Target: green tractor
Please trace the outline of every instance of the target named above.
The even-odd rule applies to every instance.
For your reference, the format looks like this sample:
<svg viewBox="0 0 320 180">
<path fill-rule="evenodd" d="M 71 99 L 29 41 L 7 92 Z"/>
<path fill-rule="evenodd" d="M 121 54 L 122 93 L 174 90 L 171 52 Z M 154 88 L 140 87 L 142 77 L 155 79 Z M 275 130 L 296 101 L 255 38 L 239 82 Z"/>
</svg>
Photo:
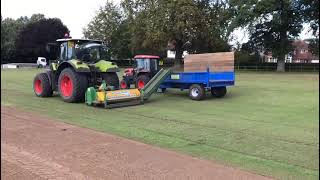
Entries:
<svg viewBox="0 0 320 180">
<path fill-rule="evenodd" d="M 33 82 L 34 93 L 39 97 L 48 97 L 52 96 L 54 91 L 57 91 L 65 102 L 80 102 L 84 101 L 86 89 L 91 86 L 100 86 L 103 80 L 104 80 L 108 86 L 118 89 L 119 87 L 119 80 L 117 74 L 119 70 L 118 66 L 110 61 L 106 61 L 108 58 L 107 48 L 103 45 L 102 41 L 94 40 L 65 38 L 67 39 L 59 39 L 47 47 L 51 55 L 54 53 L 57 60 L 50 61 L 49 65 L 50 69 L 45 72 L 37 74 Z"/>
</svg>

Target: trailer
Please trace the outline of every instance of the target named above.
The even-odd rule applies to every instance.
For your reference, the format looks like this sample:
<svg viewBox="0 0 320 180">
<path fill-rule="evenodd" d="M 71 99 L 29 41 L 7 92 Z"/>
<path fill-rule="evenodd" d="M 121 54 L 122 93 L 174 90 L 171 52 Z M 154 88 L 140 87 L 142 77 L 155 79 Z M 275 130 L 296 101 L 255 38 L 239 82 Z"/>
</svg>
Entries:
<svg viewBox="0 0 320 180">
<path fill-rule="evenodd" d="M 206 72 L 172 72 L 163 82 L 160 86 L 161 92 L 165 92 L 167 88 L 172 88 L 179 89 L 182 91 L 188 89 L 189 91 L 189 95 L 192 100 L 202 100 L 205 96 L 205 91 L 211 91 L 212 96 L 220 98 L 225 96 L 227 92 L 227 86 L 233 86 L 235 79 L 235 72 L 211 72 L 208 67 Z"/>
</svg>

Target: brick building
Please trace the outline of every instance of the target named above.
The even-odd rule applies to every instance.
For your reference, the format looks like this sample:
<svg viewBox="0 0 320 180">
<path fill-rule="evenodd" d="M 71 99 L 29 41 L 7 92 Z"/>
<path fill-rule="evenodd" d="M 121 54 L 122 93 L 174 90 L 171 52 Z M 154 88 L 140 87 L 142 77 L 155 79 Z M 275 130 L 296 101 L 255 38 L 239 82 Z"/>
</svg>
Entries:
<svg viewBox="0 0 320 180">
<path fill-rule="evenodd" d="M 314 56 L 310 51 L 308 42 L 303 40 L 297 40 L 292 43 L 294 50 L 293 52 L 286 55 L 285 59 L 286 63 L 319 63 L 319 57 Z M 277 59 L 272 57 L 272 53 L 270 52 L 268 52 L 265 56 L 265 62 L 273 62 L 273 63 L 277 62 Z"/>
</svg>

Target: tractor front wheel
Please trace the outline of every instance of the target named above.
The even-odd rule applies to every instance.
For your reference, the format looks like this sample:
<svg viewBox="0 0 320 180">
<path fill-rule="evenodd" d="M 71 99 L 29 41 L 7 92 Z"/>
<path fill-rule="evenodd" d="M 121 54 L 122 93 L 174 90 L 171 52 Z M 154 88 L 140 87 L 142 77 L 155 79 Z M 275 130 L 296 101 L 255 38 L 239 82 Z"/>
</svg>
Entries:
<svg viewBox="0 0 320 180">
<path fill-rule="evenodd" d="M 150 78 L 146 75 L 139 75 L 137 79 L 136 80 L 136 84 L 135 82 L 136 88 L 140 89 L 144 88 L 145 85 L 149 82 Z"/>
<path fill-rule="evenodd" d="M 104 73 L 103 72 L 102 77 L 105 81 L 107 85 L 112 86 L 116 89 L 119 89 L 119 79 L 117 75 L 117 73 L 113 72 L 115 73 Z"/>
<path fill-rule="evenodd" d="M 120 88 L 123 89 L 129 89 L 130 87 L 130 83 L 124 79 L 120 82 Z"/>
<path fill-rule="evenodd" d="M 39 97 L 48 97 L 52 96 L 53 92 L 51 88 L 51 87 L 48 76 L 46 73 L 40 73 L 36 75 L 33 82 L 33 87 L 35 95 Z"/>
<path fill-rule="evenodd" d="M 61 97 L 65 102 L 69 102 L 71 103 L 76 102 L 80 102 L 84 100 L 86 90 L 88 85 L 88 81 L 87 77 L 83 74 L 75 72 L 74 70 L 70 68 L 66 68 L 60 73 L 58 81 L 58 90 Z"/>
</svg>

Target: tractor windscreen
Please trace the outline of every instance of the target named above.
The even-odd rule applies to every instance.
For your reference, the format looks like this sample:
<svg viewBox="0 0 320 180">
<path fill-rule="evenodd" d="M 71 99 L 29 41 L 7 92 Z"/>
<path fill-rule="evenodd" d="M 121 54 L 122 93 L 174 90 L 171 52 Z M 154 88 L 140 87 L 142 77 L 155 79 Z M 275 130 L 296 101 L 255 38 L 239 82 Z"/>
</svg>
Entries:
<svg viewBox="0 0 320 180">
<path fill-rule="evenodd" d="M 135 58 L 135 68 L 137 68 L 139 70 L 145 70 L 149 71 L 150 69 L 150 59 L 146 59 L 146 58 L 141 59 L 137 58 L 136 60 Z"/>
<path fill-rule="evenodd" d="M 100 44 L 96 43 L 86 43 L 78 46 L 76 45 L 73 49 L 77 59 L 78 59 L 89 62 L 96 62 L 102 59 L 106 59 L 105 60 L 109 59 L 107 49 L 106 47 Z"/>
</svg>

